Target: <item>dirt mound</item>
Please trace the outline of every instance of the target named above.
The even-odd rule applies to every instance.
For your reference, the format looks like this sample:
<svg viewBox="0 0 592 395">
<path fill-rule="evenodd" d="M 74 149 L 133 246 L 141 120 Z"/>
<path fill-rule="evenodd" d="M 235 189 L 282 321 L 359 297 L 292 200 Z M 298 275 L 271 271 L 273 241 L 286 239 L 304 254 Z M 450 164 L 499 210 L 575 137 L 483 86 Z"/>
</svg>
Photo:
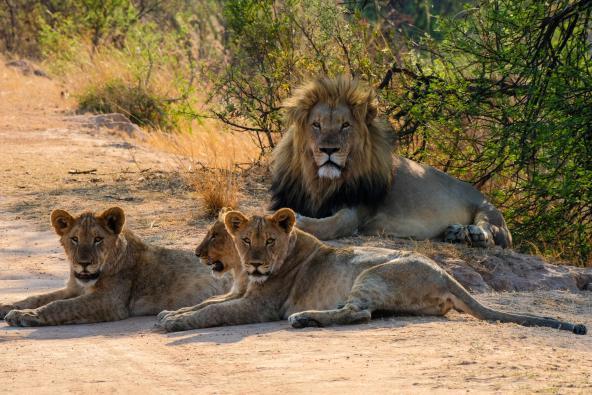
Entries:
<svg viewBox="0 0 592 395">
<path fill-rule="evenodd" d="M 540 257 L 518 253 L 512 250 L 506 250 L 499 248 L 480 249 L 442 243 L 425 241 L 387 240 L 377 238 L 359 237 L 353 237 L 332 243 L 339 245 L 353 244 L 358 245 L 370 245 L 378 247 L 414 250 L 429 256 L 437 262 L 467 288 L 474 292 L 507 291 L 563 290 L 567 291 L 592 290 L 592 268 L 580 268 L 572 266 L 549 263 Z"/>
</svg>

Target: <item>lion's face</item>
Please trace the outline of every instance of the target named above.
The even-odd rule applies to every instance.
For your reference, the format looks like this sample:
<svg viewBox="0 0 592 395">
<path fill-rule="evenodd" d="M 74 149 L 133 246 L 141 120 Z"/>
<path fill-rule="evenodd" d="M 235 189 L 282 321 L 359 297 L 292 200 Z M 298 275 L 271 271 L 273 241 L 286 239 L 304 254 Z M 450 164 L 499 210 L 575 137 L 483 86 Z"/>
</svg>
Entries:
<svg viewBox="0 0 592 395">
<path fill-rule="evenodd" d="M 342 175 L 342 171 L 346 168 L 351 148 L 356 146 L 359 133 L 356 132 L 357 124 L 352 114 L 349 106 L 345 104 L 339 104 L 335 106 L 331 106 L 327 103 L 319 102 L 311 109 L 306 128 L 308 140 L 308 147 L 316 164 L 318 176 L 322 178 L 337 179 Z"/>
<path fill-rule="evenodd" d="M 102 273 L 109 271 L 114 252 L 120 248 L 119 239 L 125 220 L 125 215 L 121 208 L 113 207 L 98 215 L 90 213 L 85 213 L 77 217 L 72 216 L 64 210 L 54 210 L 51 215 L 51 222 L 57 234 L 61 237 L 60 241 L 71 264 L 71 271 L 80 285 L 86 286 L 93 285 L 100 277 Z"/>
<path fill-rule="evenodd" d="M 234 245 L 232 238 L 226 229 L 222 216 L 209 228 L 205 237 L 195 250 L 195 254 L 207 265 L 211 267 L 212 273 L 215 277 L 220 277 L 230 270 L 234 269 L 240 265 L 240 259 Z"/>
<path fill-rule="evenodd" d="M 279 210 L 272 215 L 247 217 L 238 211 L 232 211 L 226 214 L 225 219 L 226 228 L 232 237 L 243 266 L 249 276 L 249 280 L 259 283 L 265 282 L 269 276 L 278 270 L 285 259 L 289 249 L 291 232 L 295 221 L 295 215 L 292 210 L 284 208 Z"/>
</svg>

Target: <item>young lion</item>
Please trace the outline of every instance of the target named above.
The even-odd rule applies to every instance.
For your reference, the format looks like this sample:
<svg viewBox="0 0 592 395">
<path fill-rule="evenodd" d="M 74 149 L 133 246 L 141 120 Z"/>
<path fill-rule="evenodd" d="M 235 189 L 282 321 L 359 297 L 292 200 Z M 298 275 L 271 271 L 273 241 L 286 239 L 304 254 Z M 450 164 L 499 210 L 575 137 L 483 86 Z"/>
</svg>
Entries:
<svg viewBox="0 0 592 395">
<path fill-rule="evenodd" d="M 225 217 L 226 228 L 232 236 L 243 265 L 249 277 L 248 289 L 242 298 L 204 307 L 200 310 L 163 318 L 160 324 L 167 332 L 224 325 L 234 325 L 287 319 L 296 328 L 366 322 L 371 319 L 372 312 L 385 312 L 426 315 L 443 315 L 453 308 L 484 320 L 512 322 L 527 326 L 545 326 L 571 331 L 576 334 L 586 334 L 586 327 L 553 319 L 500 312 L 484 306 L 475 299 L 455 280 L 430 259 L 417 253 L 368 247 L 334 248 L 322 243 L 313 236 L 294 228 L 295 215 L 292 210 L 284 208 L 269 216 L 254 216 L 248 218 L 238 211 L 228 212 Z M 344 307 L 328 310 L 340 305 Z"/>
<path fill-rule="evenodd" d="M 113 207 L 98 215 L 88 212 L 74 218 L 64 210 L 54 210 L 51 215 L 51 222 L 70 262 L 70 276 L 64 289 L 28 298 L 12 304 L 0 305 L 0 316 L 13 326 L 33 326 L 88 323 L 119 320 L 132 316 L 154 315 L 166 308 L 173 309 L 195 304 L 211 296 L 226 292 L 229 288 L 229 279 L 214 279 L 191 252 L 161 248 L 145 244 L 128 229 L 124 229 L 125 215 L 121 208 Z"/>
<path fill-rule="evenodd" d="M 231 237 L 226 230 L 224 222 L 224 215 L 231 209 L 223 208 L 219 213 L 218 218 L 215 223 L 211 225 L 205 237 L 195 250 L 195 255 L 199 257 L 206 265 L 211 267 L 212 275 L 218 278 L 222 278 L 226 273 L 230 273 L 233 280 L 233 284 L 231 289 L 227 294 L 214 296 L 202 302 L 195 306 L 185 307 L 175 311 L 164 310 L 158 314 L 157 320 L 160 321 L 167 317 L 198 310 L 208 305 L 222 302 L 242 297 L 246 291 L 248 282 L 248 276 L 242 269 L 241 262 Z"/>
</svg>

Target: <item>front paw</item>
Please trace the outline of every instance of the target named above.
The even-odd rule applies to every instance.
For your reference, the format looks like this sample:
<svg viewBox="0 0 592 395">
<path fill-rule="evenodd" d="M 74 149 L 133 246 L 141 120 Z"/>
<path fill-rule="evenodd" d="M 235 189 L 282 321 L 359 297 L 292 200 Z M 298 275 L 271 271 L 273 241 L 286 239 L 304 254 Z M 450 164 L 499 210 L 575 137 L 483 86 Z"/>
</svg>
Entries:
<svg viewBox="0 0 592 395">
<path fill-rule="evenodd" d="M 157 321 L 162 321 L 164 318 L 174 312 L 175 311 L 163 310 L 156 316 Z"/>
<path fill-rule="evenodd" d="M 467 230 L 469 234 L 470 242 L 472 246 L 485 248 L 494 244 L 490 233 L 485 230 L 480 226 L 476 225 L 468 225 Z"/>
<path fill-rule="evenodd" d="M 4 318 L 8 325 L 13 326 L 27 327 L 34 326 L 38 326 L 43 325 L 39 316 L 35 309 L 24 309 L 22 310 L 11 310 Z"/>
<path fill-rule="evenodd" d="M 163 320 L 159 322 L 159 326 L 167 332 L 173 332 L 190 330 L 195 328 L 191 325 L 190 318 L 190 314 L 181 314 L 180 315 L 166 316 Z"/>
<path fill-rule="evenodd" d="M 469 245 L 475 247 L 487 247 L 494 244 L 490 233 L 484 230 L 481 226 L 475 225 L 470 225 L 452 224 L 447 227 L 444 233 L 444 241 L 451 243 L 460 243 Z"/>
<path fill-rule="evenodd" d="M 12 310 L 14 310 L 18 309 L 18 307 L 8 304 L 0 304 L 0 320 L 5 318 L 8 313 Z"/>
<path fill-rule="evenodd" d="M 321 326 L 319 322 L 315 320 L 308 316 L 308 314 L 302 312 L 300 313 L 296 313 L 289 316 L 288 320 L 290 324 L 293 328 L 301 329 L 307 327 L 319 327 Z"/>
</svg>

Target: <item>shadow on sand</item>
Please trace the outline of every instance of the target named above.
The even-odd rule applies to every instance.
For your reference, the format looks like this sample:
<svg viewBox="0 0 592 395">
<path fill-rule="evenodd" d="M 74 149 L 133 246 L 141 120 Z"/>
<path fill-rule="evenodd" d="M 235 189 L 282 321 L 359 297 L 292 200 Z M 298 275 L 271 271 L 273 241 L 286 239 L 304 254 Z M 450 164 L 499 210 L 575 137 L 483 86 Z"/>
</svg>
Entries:
<svg viewBox="0 0 592 395">
<path fill-rule="evenodd" d="M 376 319 L 366 324 L 317 328 L 293 329 L 285 320 L 276 322 L 220 327 L 170 333 L 165 332 L 155 326 L 155 317 L 149 316 L 145 317 L 134 317 L 120 321 L 89 324 L 68 325 L 24 328 L 25 327 L 11 327 L 5 324 L 0 324 L 0 342 L 23 339 L 32 340 L 50 340 L 71 339 L 93 337 L 107 337 L 111 338 L 124 337 L 140 333 L 150 336 L 162 336 L 164 341 L 171 340 L 166 345 L 175 346 L 196 343 L 211 343 L 220 344 L 235 343 L 249 337 L 261 337 L 274 332 L 285 331 L 292 333 L 296 336 L 301 335 L 309 336 L 316 331 L 349 332 L 361 332 L 366 330 L 383 329 L 397 329 L 411 325 L 450 321 L 445 317 L 434 317 L 400 316 Z"/>
<path fill-rule="evenodd" d="M 366 330 L 383 329 L 391 329 L 395 330 L 410 325 L 449 321 L 448 317 L 426 316 L 390 316 L 372 320 L 370 323 L 341 326 L 335 326 L 320 328 L 313 328 L 295 329 L 291 327 L 287 321 L 281 321 L 265 323 L 200 329 L 166 334 L 167 338 L 175 339 L 166 345 L 176 346 L 194 343 L 214 343 L 218 344 L 235 343 L 252 336 L 261 337 L 267 334 L 280 331 L 286 331 L 291 333 L 295 336 L 303 335 L 308 336 L 317 331 L 329 331 L 337 333 L 356 332 L 361 332 Z"/>
</svg>

